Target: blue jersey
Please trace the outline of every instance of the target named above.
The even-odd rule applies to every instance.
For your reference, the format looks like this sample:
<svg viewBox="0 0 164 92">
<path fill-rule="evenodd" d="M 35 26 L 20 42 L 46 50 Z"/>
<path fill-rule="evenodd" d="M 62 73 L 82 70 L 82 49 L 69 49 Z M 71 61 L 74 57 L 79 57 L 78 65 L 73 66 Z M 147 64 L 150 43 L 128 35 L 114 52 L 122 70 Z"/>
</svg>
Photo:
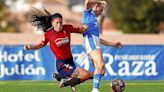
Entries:
<svg viewBox="0 0 164 92">
<path fill-rule="evenodd" d="M 99 22 L 98 24 L 97 18 L 94 13 L 92 9 L 88 9 L 90 10 L 85 10 L 83 13 L 82 20 L 82 24 L 84 24 L 88 25 L 88 29 L 86 33 L 84 34 L 83 35 L 83 36 L 90 35 L 94 35 L 99 37 L 100 31 Z"/>
</svg>

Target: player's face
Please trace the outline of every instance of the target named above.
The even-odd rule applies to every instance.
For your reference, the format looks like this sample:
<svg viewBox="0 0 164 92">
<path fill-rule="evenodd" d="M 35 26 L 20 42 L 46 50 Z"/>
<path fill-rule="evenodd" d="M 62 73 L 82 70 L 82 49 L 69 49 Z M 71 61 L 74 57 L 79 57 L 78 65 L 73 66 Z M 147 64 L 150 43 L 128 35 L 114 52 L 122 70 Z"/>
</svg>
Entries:
<svg viewBox="0 0 164 92">
<path fill-rule="evenodd" d="M 63 20 L 60 18 L 55 18 L 52 20 L 52 24 L 53 26 L 55 31 L 59 32 L 62 31 L 63 25 Z"/>
<path fill-rule="evenodd" d="M 97 5 L 94 7 L 95 15 L 97 16 L 101 15 L 103 11 L 103 9 L 104 9 L 102 5 Z"/>
</svg>

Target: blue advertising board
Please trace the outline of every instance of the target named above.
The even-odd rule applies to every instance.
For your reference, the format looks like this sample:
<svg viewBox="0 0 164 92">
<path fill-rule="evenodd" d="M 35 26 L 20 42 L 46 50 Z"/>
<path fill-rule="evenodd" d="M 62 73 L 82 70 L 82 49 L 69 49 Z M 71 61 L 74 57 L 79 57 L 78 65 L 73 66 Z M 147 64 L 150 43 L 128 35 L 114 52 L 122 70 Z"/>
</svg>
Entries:
<svg viewBox="0 0 164 92">
<path fill-rule="evenodd" d="M 125 45 L 123 48 L 119 49 L 112 47 L 103 46 L 102 48 L 105 65 L 105 76 L 104 74 L 103 80 L 110 80 L 118 77 L 123 79 L 124 80 L 164 80 L 164 45 Z M 0 80 L 53 80 L 52 73 L 57 71 L 55 65 L 56 61 L 49 47 L 50 46 L 44 46 L 46 47 L 37 50 L 33 50 L 27 51 L 23 50 L 23 46 L 21 45 L 0 45 Z M 84 68 L 90 72 L 94 71 L 94 68 L 89 58 L 83 49 L 84 48 L 80 45 L 72 45 L 71 48 L 73 55 L 75 64 L 79 67 Z"/>
</svg>

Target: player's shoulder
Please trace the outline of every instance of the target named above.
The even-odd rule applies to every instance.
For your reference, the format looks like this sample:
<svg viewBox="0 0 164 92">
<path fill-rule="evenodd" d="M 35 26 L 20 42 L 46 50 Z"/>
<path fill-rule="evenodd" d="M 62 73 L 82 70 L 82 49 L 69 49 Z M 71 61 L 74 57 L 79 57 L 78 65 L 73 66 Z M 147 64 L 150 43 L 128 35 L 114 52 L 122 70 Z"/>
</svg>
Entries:
<svg viewBox="0 0 164 92">
<path fill-rule="evenodd" d="M 45 33 L 48 33 L 52 31 L 53 29 L 53 27 L 51 27 L 47 29 Z"/>
<path fill-rule="evenodd" d="M 64 24 L 63 27 L 66 28 L 73 27 L 73 25 L 69 24 Z"/>
<path fill-rule="evenodd" d="M 74 25 L 68 24 L 64 24 L 63 26 L 64 30 L 72 30 L 73 26 Z"/>
<path fill-rule="evenodd" d="M 52 27 L 48 29 L 47 29 L 45 33 L 45 35 L 50 35 L 53 31 L 53 27 Z"/>
<path fill-rule="evenodd" d="M 71 32 L 73 29 L 74 28 L 73 25 L 69 24 L 64 24 L 63 26 L 63 30 L 67 31 L 68 33 L 72 33 Z"/>
<path fill-rule="evenodd" d="M 93 8 L 88 8 L 90 9 L 86 9 L 85 8 L 84 13 L 89 13 L 94 10 L 91 9 Z"/>
</svg>

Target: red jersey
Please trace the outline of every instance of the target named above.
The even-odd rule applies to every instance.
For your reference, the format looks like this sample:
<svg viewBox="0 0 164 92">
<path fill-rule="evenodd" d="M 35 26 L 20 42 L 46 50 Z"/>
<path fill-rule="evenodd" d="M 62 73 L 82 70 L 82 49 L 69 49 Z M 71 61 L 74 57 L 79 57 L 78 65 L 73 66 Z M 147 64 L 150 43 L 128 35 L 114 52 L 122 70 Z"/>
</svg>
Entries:
<svg viewBox="0 0 164 92">
<path fill-rule="evenodd" d="M 50 45 L 50 48 L 52 51 L 57 60 L 64 60 L 72 57 L 72 55 L 70 47 L 70 39 L 71 41 L 70 37 L 70 33 L 81 33 L 80 28 L 75 28 L 71 25 L 63 25 L 63 30 L 59 32 L 54 31 L 54 29 L 50 29 L 49 31 L 45 32 L 44 36 L 44 40 L 42 42 L 43 45 L 46 45 L 49 41 Z"/>
</svg>

